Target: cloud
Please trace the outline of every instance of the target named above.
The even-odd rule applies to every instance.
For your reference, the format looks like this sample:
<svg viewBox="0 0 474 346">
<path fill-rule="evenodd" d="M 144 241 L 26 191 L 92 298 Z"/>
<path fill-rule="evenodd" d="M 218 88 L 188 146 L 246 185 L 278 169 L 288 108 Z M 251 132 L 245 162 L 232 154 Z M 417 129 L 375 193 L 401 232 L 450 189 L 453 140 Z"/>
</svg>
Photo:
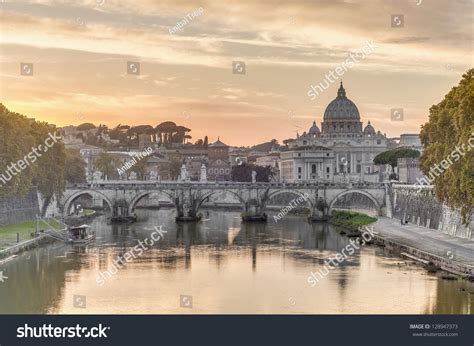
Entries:
<svg viewBox="0 0 474 346">
<path fill-rule="evenodd" d="M 340 0 L 296 0 L 289 2 L 239 0 L 213 1 L 138 0 L 133 2 L 109 0 L 100 5 L 94 0 L 37 0 L 28 2 L 10 2 L 2 4 L 2 54 L 0 58 L 0 80 L 2 96 L 7 104 L 16 111 L 38 114 L 51 121 L 67 122 L 72 109 L 84 109 L 91 118 L 116 122 L 114 116 L 131 123 L 139 119 L 141 124 L 147 116 L 154 120 L 181 114 L 183 109 L 193 108 L 194 119 L 203 119 L 195 126 L 218 126 L 209 119 L 254 119 L 261 127 L 248 127 L 249 141 L 260 136 L 259 130 L 275 138 L 269 131 L 280 131 L 282 138 L 292 135 L 292 130 L 274 120 L 276 116 L 283 119 L 288 109 L 296 109 L 303 119 L 320 117 L 326 105 L 334 98 L 335 90 L 331 87 L 315 103 L 309 101 L 306 93 L 308 85 L 320 81 L 328 71 L 341 64 L 349 53 L 360 50 L 368 39 L 380 45 L 373 53 L 345 74 L 344 79 L 359 108 L 367 110 L 373 119 L 384 119 L 387 110 L 367 106 L 377 100 L 414 110 L 413 124 L 418 127 L 426 117 L 426 110 L 446 93 L 472 63 L 472 3 L 467 1 L 425 1 L 420 7 L 410 0 L 393 2 Z M 171 36 L 167 30 L 199 7 L 204 9 L 203 14 L 188 23 L 182 32 Z M 20 62 L 35 63 L 35 75 L 28 79 L 19 75 Z M 231 68 L 233 60 L 245 61 L 247 69 L 246 75 L 233 75 Z M 127 75 L 126 61 L 138 61 L 141 65 L 141 76 Z M 390 14 L 404 14 L 405 27 L 395 29 L 390 26 Z M 400 124 L 387 124 L 387 132 L 400 130 Z M 235 141 L 244 140 L 243 136 L 235 135 Z"/>
<path fill-rule="evenodd" d="M 382 43 L 388 43 L 401 44 L 420 43 L 426 42 L 430 40 L 430 37 L 401 37 L 397 38 L 391 38 L 383 40 Z"/>
</svg>

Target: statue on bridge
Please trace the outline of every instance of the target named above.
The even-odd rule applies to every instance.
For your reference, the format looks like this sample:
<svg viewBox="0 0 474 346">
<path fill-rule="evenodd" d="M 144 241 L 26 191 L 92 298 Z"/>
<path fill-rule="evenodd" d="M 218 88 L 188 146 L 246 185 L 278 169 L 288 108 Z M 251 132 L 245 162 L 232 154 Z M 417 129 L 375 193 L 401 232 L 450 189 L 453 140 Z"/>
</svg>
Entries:
<svg viewBox="0 0 474 346">
<path fill-rule="evenodd" d="M 182 163 L 179 179 L 179 181 L 185 182 L 190 180 L 188 174 L 185 163 L 183 160 L 183 165 Z"/>
<path fill-rule="evenodd" d="M 200 181 L 203 182 L 207 182 L 207 171 L 206 167 L 204 163 L 202 163 L 200 174 Z"/>
</svg>

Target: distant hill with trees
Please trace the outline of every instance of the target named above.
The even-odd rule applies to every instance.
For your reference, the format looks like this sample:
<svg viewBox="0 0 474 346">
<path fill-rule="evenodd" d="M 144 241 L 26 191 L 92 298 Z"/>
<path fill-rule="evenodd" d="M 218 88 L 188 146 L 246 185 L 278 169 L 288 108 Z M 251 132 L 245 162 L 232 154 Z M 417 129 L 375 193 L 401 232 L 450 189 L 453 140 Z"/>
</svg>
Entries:
<svg viewBox="0 0 474 346">
<path fill-rule="evenodd" d="M 278 141 L 275 139 L 270 140 L 272 141 L 266 142 L 252 146 L 250 149 L 253 150 L 264 152 L 269 152 L 273 149 L 272 148 L 276 150 L 280 149 L 280 145 Z"/>
</svg>

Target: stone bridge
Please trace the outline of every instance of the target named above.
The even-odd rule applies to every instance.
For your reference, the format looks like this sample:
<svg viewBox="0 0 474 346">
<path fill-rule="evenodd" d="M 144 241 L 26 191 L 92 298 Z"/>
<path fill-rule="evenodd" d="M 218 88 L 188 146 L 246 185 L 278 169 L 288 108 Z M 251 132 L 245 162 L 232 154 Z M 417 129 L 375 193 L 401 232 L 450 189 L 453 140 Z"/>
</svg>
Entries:
<svg viewBox="0 0 474 346">
<path fill-rule="evenodd" d="M 194 221 L 199 219 L 199 210 L 203 203 L 211 198 L 218 198 L 222 193 L 229 194 L 242 206 L 243 216 L 252 219 L 265 219 L 265 213 L 268 202 L 274 197 L 284 193 L 293 194 L 301 204 L 306 204 L 311 212 L 310 217 L 314 220 L 327 217 L 331 212 L 337 200 L 342 197 L 351 194 L 361 194 L 371 200 L 378 215 L 385 215 L 391 217 L 391 208 L 389 194 L 390 185 L 386 183 L 316 183 L 312 182 L 284 183 L 252 183 L 230 182 L 191 182 L 163 181 L 159 182 L 145 181 L 106 181 L 92 184 L 76 184 L 68 186 L 60 202 L 63 215 L 67 216 L 71 214 L 71 208 L 79 197 L 86 195 L 92 198 L 95 206 L 102 206 L 105 202 L 114 216 L 132 216 L 138 203 L 144 198 L 153 194 L 169 200 L 175 207 L 177 211 L 177 221 Z"/>
</svg>

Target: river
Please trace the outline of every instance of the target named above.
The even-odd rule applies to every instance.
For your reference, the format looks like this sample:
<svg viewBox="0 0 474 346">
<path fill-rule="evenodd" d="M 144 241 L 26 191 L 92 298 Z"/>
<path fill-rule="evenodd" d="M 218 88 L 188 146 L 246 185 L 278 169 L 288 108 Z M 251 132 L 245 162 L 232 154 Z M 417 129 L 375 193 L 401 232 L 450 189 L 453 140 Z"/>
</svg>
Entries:
<svg viewBox="0 0 474 346">
<path fill-rule="evenodd" d="M 107 225 L 105 216 L 96 217 L 91 224 L 98 234 L 95 243 L 86 247 L 75 247 L 57 242 L 23 253 L 0 268 L 8 279 L 0 284 L 0 313 L 79 314 L 472 314 L 471 300 L 474 296 L 474 284 L 462 280 L 452 281 L 443 280 L 440 274 L 430 274 L 419 265 L 391 255 L 381 248 L 370 245 L 361 247 L 312 286 L 307 282 L 310 274 L 324 268 L 324 260 L 334 256 L 349 244 L 350 240 L 326 224 L 308 224 L 304 217 L 287 216 L 276 223 L 271 216 L 267 224 L 241 224 L 239 211 L 203 210 L 203 220 L 196 224 L 175 224 L 173 209 L 137 210 L 139 222 L 129 225 Z M 152 246 L 138 253 L 133 249 L 139 240 L 149 239 L 157 227 L 161 227 L 163 237 Z M 134 257 L 113 275 L 102 275 L 106 270 L 113 271 L 113 260 L 134 250 Z"/>
</svg>

